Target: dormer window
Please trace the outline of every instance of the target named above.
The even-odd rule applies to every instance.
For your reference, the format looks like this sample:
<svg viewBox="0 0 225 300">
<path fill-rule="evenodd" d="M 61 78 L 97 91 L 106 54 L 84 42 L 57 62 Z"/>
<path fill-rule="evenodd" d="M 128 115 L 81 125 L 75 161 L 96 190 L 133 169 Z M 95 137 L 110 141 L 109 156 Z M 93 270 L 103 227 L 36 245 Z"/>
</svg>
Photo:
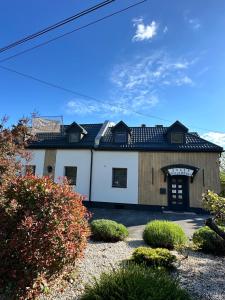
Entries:
<svg viewBox="0 0 225 300">
<path fill-rule="evenodd" d="M 174 144 L 180 144 L 184 143 L 184 134 L 182 133 L 175 132 L 171 132 L 171 143 Z"/>
<path fill-rule="evenodd" d="M 80 142 L 81 139 L 86 135 L 87 135 L 87 131 L 80 125 L 74 122 L 66 129 L 66 131 L 68 138 L 69 143 L 76 143 Z"/>
<path fill-rule="evenodd" d="M 113 137 L 113 139 L 115 143 L 119 143 L 123 144 L 128 142 L 131 135 L 131 129 L 122 121 L 121 121 L 115 125 L 112 129 Z"/>
<path fill-rule="evenodd" d="M 73 133 L 69 133 L 69 142 L 72 143 L 76 143 L 80 141 L 80 133 L 79 132 L 75 132 Z"/>
<path fill-rule="evenodd" d="M 177 121 L 171 125 L 167 130 L 166 135 L 168 142 L 172 144 L 184 144 L 186 141 L 186 135 L 188 132 L 188 128 L 183 125 L 183 124 L 178 121 Z"/>
<path fill-rule="evenodd" d="M 115 143 L 126 143 L 127 141 L 127 133 L 125 132 L 116 132 L 115 135 L 115 139 L 114 137 Z"/>
</svg>

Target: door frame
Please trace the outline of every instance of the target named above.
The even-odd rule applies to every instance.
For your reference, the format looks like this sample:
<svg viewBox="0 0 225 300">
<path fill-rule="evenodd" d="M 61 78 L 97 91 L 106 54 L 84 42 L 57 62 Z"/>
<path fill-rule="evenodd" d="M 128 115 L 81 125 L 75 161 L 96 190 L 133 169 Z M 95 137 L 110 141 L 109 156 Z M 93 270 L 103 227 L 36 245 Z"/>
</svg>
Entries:
<svg viewBox="0 0 225 300">
<path fill-rule="evenodd" d="M 173 209 L 171 210 L 183 211 L 190 208 L 189 190 L 190 188 L 190 180 L 188 176 L 182 176 L 178 175 L 174 176 L 169 175 L 168 178 L 167 182 L 168 194 L 168 208 Z M 181 206 L 176 205 L 172 204 L 172 196 L 171 198 L 172 192 L 172 179 L 173 177 L 180 178 L 184 179 L 184 193 L 185 197 L 183 205 Z"/>
</svg>

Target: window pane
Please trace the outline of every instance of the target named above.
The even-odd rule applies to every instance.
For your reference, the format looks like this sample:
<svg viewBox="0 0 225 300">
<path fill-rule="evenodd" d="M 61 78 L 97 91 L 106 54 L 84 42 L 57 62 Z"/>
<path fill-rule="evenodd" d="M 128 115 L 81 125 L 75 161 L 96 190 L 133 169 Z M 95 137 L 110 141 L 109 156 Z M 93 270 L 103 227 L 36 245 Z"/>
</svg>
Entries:
<svg viewBox="0 0 225 300">
<path fill-rule="evenodd" d="M 34 165 L 26 165 L 25 167 L 25 171 L 26 175 L 35 175 L 36 166 Z"/>
<path fill-rule="evenodd" d="M 171 133 L 171 143 L 183 143 L 184 139 L 184 134 L 182 133 Z"/>
<path fill-rule="evenodd" d="M 115 142 L 118 143 L 125 143 L 126 141 L 126 133 L 124 132 L 119 132 L 115 133 Z"/>
<path fill-rule="evenodd" d="M 115 187 L 126 188 L 127 186 L 127 169 L 125 168 L 113 168 L 113 175 L 112 186 Z"/>
<path fill-rule="evenodd" d="M 70 133 L 69 136 L 69 142 L 71 143 L 75 142 L 79 142 L 80 140 L 80 135 L 77 131 L 77 133 Z"/>
<path fill-rule="evenodd" d="M 70 166 L 66 166 L 65 169 L 65 176 L 66 176 L 68 180 L 70 185 L 76 185 L 77 171 L 77 167 Z"/>
</svg>

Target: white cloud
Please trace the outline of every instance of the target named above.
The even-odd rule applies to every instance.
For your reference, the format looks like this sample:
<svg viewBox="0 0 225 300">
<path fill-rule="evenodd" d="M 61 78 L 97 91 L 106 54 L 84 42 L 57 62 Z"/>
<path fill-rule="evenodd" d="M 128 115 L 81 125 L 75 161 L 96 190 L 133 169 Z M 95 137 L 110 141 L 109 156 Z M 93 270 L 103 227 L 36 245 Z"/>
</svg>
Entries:
<svg viewBox="0 0 225 300">
<path fill-rule="evenodd" d="M 200 19 L 194 18 L 192 19 L 188 19 L 188 22 L 190 26 L 193 30 L 199 30 L 201 28 L 201 24 L 199 20 Z"/>
<path fill-rule="evenodd" d="M 156 36 L 158 27 L 159 26 L 157 22 L 156 24 L 156 21 L 152 21 L 150 24 L 146 25 L 145 26 L 143 18 L 138 18 L 134 19 L 133 20 L 133 24 L 136 29 L 135 35 L 133 36 L 132 41 L 140 41 L 149 40 Z"/>
<path fill-rule="evenodd" d="M 66 106 L 66 112 L 69 114 L 79 114 L 83 115 L 98 114 L 105 117 L 118 118 L 124 115 L 131 115 L 136 112 L 143 113 L 150 113 L 152 108 L 158 104 L 162 90 L 165 90 L 169 86 L 173 87 L 182 86 L 192 86 L 194 83 L 189 74 L 190 69 L 197 60 L 191 60 L 184 57 L 174 58 L 170 57 L 165 51 L 156 51 L 151 53 L 153 54 L 128 59 L 123 63 L 115 65 L 112 70 L 110 76 L 112 87 L 109 92 L 108 99 L 103 102 L 99 102 L 87 99 L 71 99 Z"/>
<path fill-rule="evenodd" d="M 225 148 L 225 133 L 214 132 L 212 131 L 210 132 L 208 132 L 202 135 L 201 137 L 212 142 Z"/>
<path fill-rule="evenodd" d="M 207 66 L 205 67 L 204 67 L 197 72 L 196 75 L 197 77 L 198 75 L 198 77 L 203 75 L 208 72 L 210 68 Z"/>
<path fill-rule="evenodd" d="M 75 99 L 77 100 L 70 100 L 66 105 L 66 112 L 69 114 L 89 114 L 98 112 L 98 107 L 90 101 L 86 101 L 79 99 Z"/>
<path fill-rule="evenodd" d="M 165 35 L 168 31 L 168 27 L 166 25 L 163 30 L 163 32 Z"/>
<path fill-rule="evenodd" d="M 82 115 L 97 114 L 105 115 L 114 114 L 125 114 L 127 113 L 127 109 L 122 107 L 123 106 L 112 105 L 108 103 L 106 103 L 90 100 L 78 99 L 74 99 L 67 102 L 65 110 L 67 114 L 75 115 L 74 114 Z"/>
<path fill-rule="evenodd" d="M 137 110 L 141 112 L 146 112 L 159 103 L 160 93 L 163 87 L 168 86 L 192 86 L 194 83 L 189 74 L 189 70 L 194 63 L 194 60 L 188 60 L 184 58 L 174 59 L 170 57 L 163 51 L 157 51 L 152 54 L 144 57 L 139 57 L 124 63 L 115 66 L 111 76 L 111 80 L 114 85 L 112 96 L 118 102 L 122 103 L 131 109 Z"/>
<path fill-rule="evenodd" d="M 188 69 L 194 64 L 193 60 L 191 61 L 183 58 L 181 59 L 174 59 L 170 57 L 165 53 L 161 51 L 152 54 L 148 56 L 142 57 L 120 65 L 116 65 L 113 70 L 111 80 L 117 87 L 127 91 L 133 91 L 134 89 L 143 90 L 144 86 L 146 91 L 151 87 L 155 87 L 163 84 L 163 81 L 167 81 L 172 85 L 179 85 L 184 84 L 184 85 L 193 83 L 192 79 L 188 75 Z"/>
<path fill-rule="evenodd" d="M 185 77 L 178 78 L 175 82 L 177 83 L 175 84 L 179 86 L 186 85 L 192 85 L 194 84 L 192 79 L 188 76 L 184 76 Z"/>
<path fill-rule="evenodd" d="M 175 63 L 174 62 L 174 67 L 177 69 L 187 69 L 190 64 L 188 61 L 179 62 L 179 61 Z"/>
<path fill-rule="evenodd" d="M 184 10 L 184 19 L 187 25 L 194 31 L 198 31 L 202 26 L 201 22 L 198 17 L 193 17 L 191 12 L 190 10 L 186 10 L 185 12 Z"/>
</svg>

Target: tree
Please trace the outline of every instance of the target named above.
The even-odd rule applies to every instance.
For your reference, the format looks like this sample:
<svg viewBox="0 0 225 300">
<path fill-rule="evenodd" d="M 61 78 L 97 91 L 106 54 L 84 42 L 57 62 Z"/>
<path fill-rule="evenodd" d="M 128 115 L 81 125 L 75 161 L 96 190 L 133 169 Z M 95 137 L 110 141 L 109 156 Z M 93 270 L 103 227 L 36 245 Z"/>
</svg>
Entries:
<svg viewBox="0 0 225 300">
<path fill-rule="evenodd" d="M 46 287 L 47 281 L 54 280 L 60 273 L 68 272 L 70 268 L 77 258 L 82 256 L 90 232 L 88 222 L 89 214 L 82 201 L 84 197 L 74 192 L 66 180 L 58 184 L 48 177 L 39 178 L 28 174 L 22 177 L 22 160 L 29 161 L 30 157 L 29 153 L 26 149 L 29 143 L 34 139 L 29 126 L 29 119 L 24 118 L 18 121 L 17 125 L 12 125 L 10 128 L 6 127 L 7 122 L 7 118 L 3 118 L 0 122 L 0 260 L 1 264 L 0 269 L 0 294 L 7 294 L 6 299 L 33 299 Z"/>
<path fill-rule="evenodd" d="M 223 152 L 220 159 L 220 168 L 221 172 L 225 173 L 225 155 Z"/>
<path fill-rule="evenodd" d="M 221 190 L 221 195 L 224 196 L 225 196 L 225 156 L 223 152 L 220 159 L 220 174 Z"/>
<path fill-rule="evenodd" d="M 0 122 L 0 196 L 5 189 L 8 183 L 20 173 L 22 169 L 21 159 L 29 160 L 31 158 L 27 150 L 26 152 L 26 147 L 29 141 L 33 139 L 32 135 L 29 128 L 29 119 L 27 118 L 20 119 L 16 125 L 14 125 L 10 128 L 6 128 L 7 120 L 8 120 L 5 116 Z"/>
<path fill-rule="evenodd" d="M 208 210 L 212 215 L 212 217 L 206 219 L 205 224 L 209 227 L 215 232 L 222 238 L 225 240 L 225 231 L 219 226 L 224 226 L 225 224 L 225 198 L 211 191 L 206 191 L 208 192 L 203 195 L 203 202 L 204 208 Z"/>
<path fill-rule="evenodd" d="M 74 264 L 78 258 L 82 257 L 87 241 L 89 234 L 89 226 L 88 224 L 89 214 L 82 202 L 84 197 L 73 191 L 72 187 L 66 180 L 60 183 L 56 183 L 49 177 L 36 177 L 32 175 L 16 176 L 8 186 L 4 193 L 4 201 L 0 203 L 0 260 L 1 264 L 0 271 L 0 294 L 4 293 L 7 299 L 36 299 L 39 293 L 48 288 L 48 284 L 58 277 L 58 275 L 67 274 L 72 270 Z"/>
</svg>

